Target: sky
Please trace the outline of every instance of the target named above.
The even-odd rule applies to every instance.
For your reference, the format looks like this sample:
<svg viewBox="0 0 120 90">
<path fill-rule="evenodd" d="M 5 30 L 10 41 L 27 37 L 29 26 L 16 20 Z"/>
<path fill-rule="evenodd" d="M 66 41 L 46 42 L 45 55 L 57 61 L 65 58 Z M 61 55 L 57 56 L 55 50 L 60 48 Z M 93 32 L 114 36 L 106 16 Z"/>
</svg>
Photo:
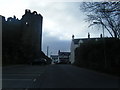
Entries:
<svg viewBox="0 0 120 90">
<path fill-rule="evenodd" d="M 30 12 L 36 11 L 42 15 L 43 17 L 43 26 L 42 43 L 42 49 L 45 54 L 46 54 L 47 48 L 48 45 L 49 49 L 49 55 L 52 54 L 57 54 L 58 52 L 58 50 L 65 51 L 70 51 L 70 47 L 72 38 L 72 34 L 73 36 L 74 34 L 75 38 L 87 38 L 88 34 L 88 32 L 90 33 L 91 37 L 99 37 L 102 32 L 101 30 L 94 30 L 96 29 L 92 27 L 88 29 L 89 23 L 85 21 L 86 17 L 85 13 L 83 13 L 80 9 L 80 5 L 82 1 L 78 0 L 69 0 L 65 1 L 61 0 L 54 1 L 40 0 L 1 0 L 0 3 L 0 15 L 7 17 L 12 17 L 14 14 L 17 18 L 21 19 L 22 15 L 24 15 L 25 11 L 25 9 L 29 9 L 32 11 Z M 93 1 L 95 0 L 90 0 Z"/>
</svg>

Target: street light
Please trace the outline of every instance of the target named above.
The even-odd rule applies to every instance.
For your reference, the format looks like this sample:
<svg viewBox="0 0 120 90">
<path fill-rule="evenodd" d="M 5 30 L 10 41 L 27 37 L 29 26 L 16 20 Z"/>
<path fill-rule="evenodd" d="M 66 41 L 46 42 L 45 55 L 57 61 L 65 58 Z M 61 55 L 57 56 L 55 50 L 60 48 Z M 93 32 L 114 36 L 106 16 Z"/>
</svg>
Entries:
<svg viewBox="0 0 120 90">
<path fill-rule="evenodd" d="M 107 61 L 106 56 L 106 52 L 105 47 L 106 49 L 105 45 L 104 32 L 104 27 L 105 25 L 101 22 L 93 22 L 93 24 L 101 24 L 102 26 L 103 32 L 103 36 L 104 48 L 104 52 L 105 64 L 105 68 L 107 68 Z"/>
<path fill-rule="evenodd" d="M 101 24 L 102 25 L 103 33 L 103 39 L 105 35 L 104 34 L 104 24 L 101 22 L 93 22 L 93 24 Z"/>
</svg>

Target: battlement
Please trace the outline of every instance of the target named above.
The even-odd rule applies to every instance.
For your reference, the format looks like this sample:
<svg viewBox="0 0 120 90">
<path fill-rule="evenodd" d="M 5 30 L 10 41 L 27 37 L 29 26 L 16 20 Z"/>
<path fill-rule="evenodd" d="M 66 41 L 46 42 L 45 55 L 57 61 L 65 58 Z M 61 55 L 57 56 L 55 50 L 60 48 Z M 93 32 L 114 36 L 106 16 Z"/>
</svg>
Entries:
<svg viewBox="0 0 120 90">
<path fill-rule="evenodd" d="M 22 17 L 21 19 L 18 19 L 18 18 L 17 19 L 15 15 L 13 17 L 9 17 L 6 20 L 5 17 L 2 16 L 4 22 L 5 21 L 5 22 L 11 22 L 12 23 L 12 22 L 19 22 L 19 21 L 22 21 L 22 20 L 24 17 L 28 17 L 26 18 L 27 19 L 27 18 L 31 18 L 32 20 L 33 18 L 31 18 L 31 17 L 35 16 L 36 18 L 43 18 L 42 15 L 37 13 L 36 11 L 31 12 L 31 10 L 27 9 L 25 10 L 25 14 Z M 35 19 L 35 18 L 34 19 Z"/>
<path fill-rule="evenodd" d="M 25 10 L 25 14 L 30 13 L 31 13 L 31 10 L 27 9 Z"/>
<path fill-rule="evenodd" d="M 36 11 L 31 12 L 31 10 L 27 9 L 25 11 L 25 15 L 28 14 L 40 16 L 42 17 L 42 15 L 37 13 Z"/>
</svg>

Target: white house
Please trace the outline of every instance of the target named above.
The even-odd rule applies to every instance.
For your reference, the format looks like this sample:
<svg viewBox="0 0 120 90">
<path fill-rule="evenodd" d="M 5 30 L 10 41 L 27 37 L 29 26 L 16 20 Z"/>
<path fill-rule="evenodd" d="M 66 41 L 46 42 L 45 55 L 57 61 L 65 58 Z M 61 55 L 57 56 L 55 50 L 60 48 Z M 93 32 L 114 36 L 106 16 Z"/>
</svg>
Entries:
<svg viewBox="0 0 120 90">
<path fill-rule="evenodd" d="M 64 63 L 65 64 L 69 63 L 70 52 L 61 52 L 59 49 L 58 53 L 58 57 L 59 63 Z"/>
<path fill-rule="evenodd" d="M 75 49 L 80 46 L 81 43 L 84 43 L 90 40 L 94 41 L 92 40 L 98 41 L 101 37 L 102 39 L 102 35 L 100 38 L 90 38 L 90 34 L 88 32 L 88 38 L 84 38 L 74 39 L 74 35 L 73 34 L 71 44 L 70 51 L 71 49 L 70 60 L 70 61 L 72 65 L 75 61 Z"/>
<path fill-rule="evenodd" d="M 70 59 L 71 64 L 73 64 L 75 60 L 75 49 L 80 46 L 80 44 L 89 39 L 87 38 L 75 39 L 74 40 L 74 36 L 73 34 L 72 39 L 70 50 L 71 50 Z"/>
<path fill-rule="evenodd" d="M 59 49 L 58 54 L 59 55 L 52 55 L 50 56 L 52 60 L 53 63 L 60 63 L 63 64 L 61 63 L 65 64 L 69 63 L 70 52 L 61 52 Z"/>
</svg>

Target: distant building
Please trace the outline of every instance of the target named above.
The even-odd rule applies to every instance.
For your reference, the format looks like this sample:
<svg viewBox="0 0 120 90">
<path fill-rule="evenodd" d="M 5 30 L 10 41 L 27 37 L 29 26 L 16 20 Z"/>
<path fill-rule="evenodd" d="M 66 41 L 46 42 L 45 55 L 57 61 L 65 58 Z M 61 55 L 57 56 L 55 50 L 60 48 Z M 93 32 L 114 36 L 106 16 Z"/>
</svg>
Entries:
<svg viewBox="0 0 120 90">
<path fill-rule="evenodd" d="M 70 62 L 69 58 L 70 60 L 70 52 L 61 52 L 59 49 L 58 54 L 59 55 L 51 55 L 51 60 L 52 58 L 53 63 L 66 64 Z"/>
<path fill-rule="evenodd" d="M 52 59 L 52 63 L 58 63 L 58 55 L 50 55 L 51 59 Z"/>
<path fill-rule="evenodd" d="M 61 52 L 59 49 L 58 54 L 58 59 L 59 63 L 69 63 L 70 56 L 70 52 Z"/>
</svg>

